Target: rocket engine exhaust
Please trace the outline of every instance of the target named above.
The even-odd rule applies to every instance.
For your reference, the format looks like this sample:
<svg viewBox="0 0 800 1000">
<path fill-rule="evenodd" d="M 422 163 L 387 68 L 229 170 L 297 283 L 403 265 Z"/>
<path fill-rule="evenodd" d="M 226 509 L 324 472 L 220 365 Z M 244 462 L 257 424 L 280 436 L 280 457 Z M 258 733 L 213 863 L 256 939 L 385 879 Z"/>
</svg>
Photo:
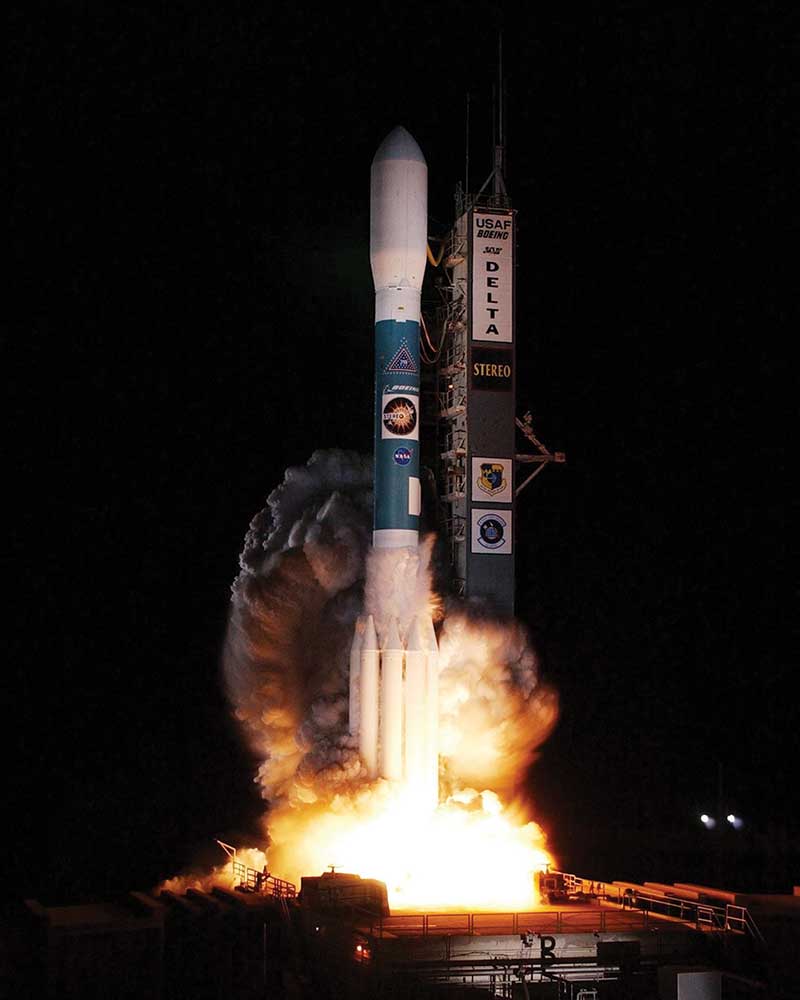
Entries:
<svg viewBox="0 0 800 1000">
<path fill-rule="evenodd" d="M 333 865 L 387 882 L 391 907 L 529 908 L 534 905 L 533 870 L 549 861 L 542 832 L 529 818 L 522 789 L 527 770 L 557 718 L 556 693 L 539 683 L 537 663 L 522 625 L 489 621 L 456 604 L 443 617 L 440 599 L 432 590 L 432 537 L 420 539 L 419 416 L 420 382 L 420 298 L 427 251 L 427 166 L 418 145 L 405 129 L 397 128 L 381 144 L 372 163 L 370 256 L 376 296 L 374 462 L 348 451 L 316 452 L 305 466 L 291 467 L 250 525 L 234 583 L 224 653 L 225 679 L 231 706 L 260 765 L 254 778 L 269 806 L 263 823 L 271 870 L 292 881 Z M 486 877 L 479 881 L 463 878 L 478 862 Z M 224 881 L 230 874 L 219 869 L 211 878 Z"/>
</svg>

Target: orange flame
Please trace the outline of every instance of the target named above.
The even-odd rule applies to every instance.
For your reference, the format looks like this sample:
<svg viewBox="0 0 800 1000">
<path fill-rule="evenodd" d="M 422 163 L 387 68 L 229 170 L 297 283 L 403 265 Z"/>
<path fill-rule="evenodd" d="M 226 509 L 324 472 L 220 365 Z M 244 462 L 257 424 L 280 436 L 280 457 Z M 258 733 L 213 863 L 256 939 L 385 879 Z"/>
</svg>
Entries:
<svg viewBox="0 0 800 1000">
<path fill-rule="evenodd" d="M 466 910 L 473 911 L 528 910 L 536 906 L 535 872 L 554 862 L 545 845 L 544 833 L 534 822 L 527 822 L 504 804 L 494 792 L 466 790 L 451 797 L 433 812 L 417 808 L 409 789 L 379 781 L 373 789 L 353 798 L 340 797 L 325 807 L 283 811 L 270 817 L 270 868 L 295 881 L 305 874 L 320 874 L 330 867 L 386 882 L 391 910 Z"/>
<path fill-rule="evenodd" d="M 269 497 L 269 509 L 252 523 L 233 597 L 225 657 L 229 695 L 248 740 L 262 761 L 256 779 L 271 808 L 265 820 L 269 872 L 300 885 L 301 877 L 321 875 L 330 867 L 386 882 L 391 909 L 529 910 L 536 905 L 535 872 L 554 862 L 542 831 L 518 803 L 518 794 L 539 747 L 554 726 L 559 711 L 555 692 L 539 681 L 536 659 L 520 623 L 478 620 L 469 608 L 452 607 L 445 618 L 431 584 L 432 537 L 417 549 L 369 550 L 366 567 L 357 541 L 363 534 L 362 506 L 346 499 L 369 472 L 359 467 L 329 483 L 331 470 L 350 469 L 345 456 L 315 456 L 306 469 L 292 470 L 283 486 Z M 352 634 L 343 597 L 355 589 L 364 567 L 363 604 L 379 627 L 394 620 L 403 636 L 415 616 L 443 621 L 438 636 L 440 805 L 425 805 L 426 794 L 401 782 L 370 781 L 358 751 L 358 738 L 348 730 L 347 660 Z M 232 866 L 226 865 L 208 878 L 231 885 Z"/>
</svg>

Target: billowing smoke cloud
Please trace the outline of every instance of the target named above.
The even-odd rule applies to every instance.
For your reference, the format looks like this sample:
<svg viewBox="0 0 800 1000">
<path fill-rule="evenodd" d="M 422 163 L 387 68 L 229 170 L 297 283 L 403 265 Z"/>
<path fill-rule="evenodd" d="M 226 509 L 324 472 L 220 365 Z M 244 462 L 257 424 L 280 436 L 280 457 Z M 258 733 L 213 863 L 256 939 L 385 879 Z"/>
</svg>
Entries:
<svg viewBox="0 0 800 1000">
<path fill-rule="evenodd" d="M 490 789 L 507 797 L 513 796 L 535 757 L 536 750 L 550 733 L 557 719 L 558 705 L 555 691 L 539 683 L 536 658 L 529 646 L 524 628 L 517 622 L 497 624 L 456 612 L 447 615 L 440 638 L 440 751 L 451 790 L 467 787 Z"/>
<path fill-rule="evenodd" d="M 419 554 L 371 552 L 372 462 L 351 452 L 316 452 L 305 466 L 287 470 L 283 483 L 269 495 L 265 509 L 252 520 L 240 561 L 241 571 L 234 584 L 224 661 L 229 697 L 251 745 L 262 761 L 256 778 L 270 806 L 269 830 L 285 811 L 325 806 L 341 811 L 343 798 L 363 801 L 366 779 L 354 740 L 347 732 L 349 651 L 355 623 L 365 607 L 374 614 L 380 633 L 391 616 L 406 624 L 420 611 L 442 617 L 430 587 L 431 543 L 421 545 Z M 522 627 L 474 620 L 464 607 L 449 612 L 440 633 L 441 751 L 449 791 L 469 786 L 511 792 L 525 776 L 525 769 L 555 721 L 557 709 L 555 694 L 539 685 L 536 661 Z"/>
<path fill-rule="evenodd" d="M 234 584 L 224 656 L 224 668 L 229 697 L 250 744 L 262 760 L 257 779 L 265 796 L 273 806 L 284 801 L 294 804 L 314 801 L 319 791 L 357 780 L 361 775 L 359 756 L 346 734 L 349 649 L 355 622 L 362 606 L 365 556 L 371 540 L 372 463 L 351 452 L 315 452 L 306 466 L 287 469 L 284 482 L 268 496 L 266 507 L 252 520 L 240 561 L 241 571 Z"/>
</svg>

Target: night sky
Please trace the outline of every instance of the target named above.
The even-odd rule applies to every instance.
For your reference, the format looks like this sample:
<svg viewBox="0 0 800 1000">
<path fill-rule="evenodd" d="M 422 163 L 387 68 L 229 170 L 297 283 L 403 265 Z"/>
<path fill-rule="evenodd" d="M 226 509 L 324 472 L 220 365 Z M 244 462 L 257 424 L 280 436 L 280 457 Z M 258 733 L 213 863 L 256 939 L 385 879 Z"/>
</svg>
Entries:
<svg viewBox="0 0 800 1000">
<path fill-rule="evenodd" d="M 488 175 L 497 25 L 504 26 L 509 188 L 518 216 L 518 403 L 549 447 L 567 452 L 568 465 L 547 469 L 520 498 L 517 519 L 518 616 L 528 625 L 544 678 L 561 693 L 561 720 L 529 776 L 535 811 L 565 869 L 596 878 L 715 879 L 733 887 L 789 890 L 799 876 L 794 577 L 789 574 L 788 444 L 796 423 L 787 348 L 795 257 L 787 194 L 797 175 L 787 136 L 796 81 L 790 73 L 791 5 L 755 3 L 741 16 L 692 5 L 617 3 L 578 18 L 551 6 L 531 15 L 501 16 L 502 5 L 446 3 L 372 7 L 365 16 L 334 6 L 171 3 L 168 11 L 128 4 L 17 6 L 10 28 L 11 248 L 20 267 L 14 289 L 22 303 L 12 341 L 25 346 L 30 368 L 6 367 L 12 442 L 47 436 L 46 450 L 27 449 L 20 470 L 44 476 L 50 512 L 42 522 L 27 507 L 10 527 L 14 598 L 7 606 L 16 748 L 5 828 L 6 893 L 49 901 L 91 898 L 154 884 L 193 863 L 219 861 L 212 838 L 248 842 L 262 811 L 250 758 L 230 720 L 218 666 L 230 591 L 247 525 L 284 473 L 322 447 L 371 451 L 373 295 L 368 257 L 369 166 L 378 143 L 398 123 L 411 130 L 429 161 L 430 233 L 442 236 L 452 221 L 454 185 L 465 176 L 465 102 L 471 94 L 470 183 L 474 189 Z M 708 834 L 696 816 L 716 812 L 720 775 L 725 807 L 745 818 L 743 831 Z"/>
</svg>

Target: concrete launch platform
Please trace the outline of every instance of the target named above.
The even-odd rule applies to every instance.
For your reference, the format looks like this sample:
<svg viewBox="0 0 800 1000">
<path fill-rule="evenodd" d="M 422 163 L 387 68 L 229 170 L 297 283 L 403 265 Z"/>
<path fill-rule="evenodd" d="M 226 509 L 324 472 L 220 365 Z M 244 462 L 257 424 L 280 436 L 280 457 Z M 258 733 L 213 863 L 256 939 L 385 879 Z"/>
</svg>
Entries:
<svg viewBox="0 0 800 1000">
<path fill-rule="evenodd" d="M 789 1000 L 800 995 L 797 955 L 800 942 L 800 895 L 742 897 L 706 887 L 611 884 L 600 886 L 603 895 L 578 894 L 577 898 L 524 913 L 369 913 L 352 906 L 310 906 L 301 900 L 216 888 L 209 892 L 133 893 L 111 903 L 71 907 L 44 907 L 32 900 L 4 920 L 2 975 L 8 996 L 99 998 L 223 998 L 227 1000 L 308 997 L 353 998 L 553 997 L 586 1000 L 616 997 L 665 998 L 689 996 L 710 1000 L 752 997 Z"/>
</svg>

